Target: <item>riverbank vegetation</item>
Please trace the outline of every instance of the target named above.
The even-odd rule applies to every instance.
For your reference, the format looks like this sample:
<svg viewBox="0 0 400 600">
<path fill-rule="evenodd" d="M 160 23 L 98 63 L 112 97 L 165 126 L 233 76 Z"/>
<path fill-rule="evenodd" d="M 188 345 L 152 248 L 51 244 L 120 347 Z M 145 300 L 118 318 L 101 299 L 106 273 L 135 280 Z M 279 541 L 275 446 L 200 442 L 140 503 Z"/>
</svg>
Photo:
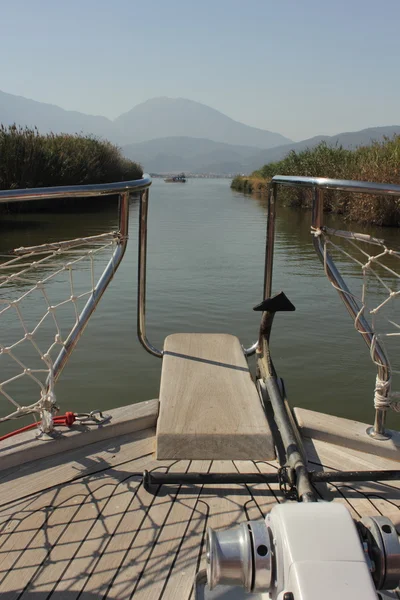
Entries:
<svg viewBox="0 0 400 600">
<path fill-rule="evenodd" d="M 266 194 L 269 181 L 275 175 L 294 175 L 336 178 L 400 184 L 400 135 L 353 150 L 344 149 L 340 146 L 330 148 L 324 141 L 316 147 L 299 152 L 292 151 L 281 161 L 267 164 L 247 177 L 238 176 L 232 181 L 231 188 L 245 193 Z M 325 191 L 325 211 L 343 215 L 347 219 L 367 223 L 390 226 L 400 226 L 400 198 L 382 198 L 361 194 L 350 194 L 342 192 Z M 284 188 L 280 192 L 283 201 L 291 206 L 311 208 L 311 194 L 309 190 Z"/>
<path fill-rule="evenodd" d="M 32 129 L 27 127 L 23 128 L 15 125 L 7 127 L 0 125 L 0 189 L 14 189 L 104 183 L 137 179 L 141 177 L 143 172 L 140 165 L 123 157 L 119 149 L 108 141 L 100 140 L 91 136 L 63 134 L 53 134 L 41 135 L 36 128 Z"/>
</svg>

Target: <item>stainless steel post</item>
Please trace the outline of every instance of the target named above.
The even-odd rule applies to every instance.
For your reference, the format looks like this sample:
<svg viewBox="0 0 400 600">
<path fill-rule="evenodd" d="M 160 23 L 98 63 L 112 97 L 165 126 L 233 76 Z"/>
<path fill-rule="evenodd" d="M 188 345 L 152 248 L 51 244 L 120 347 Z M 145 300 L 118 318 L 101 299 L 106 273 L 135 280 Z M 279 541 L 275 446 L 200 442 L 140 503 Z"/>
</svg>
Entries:
<svg viewBox="0 0 400 600">
<path fill-rule="evenodd" d="M 273 261 L 274 252 L 275 232 L 276 206 L 276 200 L 277 188 L 276 184 L 272 181 L 269 186 L 268 193 L 267 224 L 266 244 L 264 278 L 264 296 L 263 300 L 267 299 L 271 297 L 272 289 Z"/>
<path fill-rule="evenodd" d="M 138 305 L 137 316 L 137 333 L 140 342 L 147 352 L 159 358 L 163 357 L 163 352 L 152 345 L 148 340 L 146 334 L 146 274 L 147 252 L 147 221 L 148 213 L 149 191 L 147 189 L 141 193 L 140 201 L 139 222 L 138 245 L 138 280 L 137 301 Z"/>
<path fill-rule="evenodd" d="M 277 187 L 275 183 L 271 182 L 268 189 L 267 223 L 264 272 L 263 296 L 263 300 L 271 297 L 272 285 L 273 261 L 275 235 L 276 201 Z M 258 339 L 252 346 L 244 350 L 246 356 L 250 356 L 255 353 L 259 344 Z"/>
<path fill-rule="evenodd" d="M 54 363 L 53 372 L 54 382 L 58 379 L 68 359 L 79 340 L 88 322 L 98 303 L 108 286 L 124 256 L 128 240 L 127 236 L 129 215 L 129 192 L 124 192 L 119 195 L 119 215 L 120 239 L 113 254 L 99 280 L 93 292 L 87 301 L 77 321 L 71 331 Z"/>
</svg>

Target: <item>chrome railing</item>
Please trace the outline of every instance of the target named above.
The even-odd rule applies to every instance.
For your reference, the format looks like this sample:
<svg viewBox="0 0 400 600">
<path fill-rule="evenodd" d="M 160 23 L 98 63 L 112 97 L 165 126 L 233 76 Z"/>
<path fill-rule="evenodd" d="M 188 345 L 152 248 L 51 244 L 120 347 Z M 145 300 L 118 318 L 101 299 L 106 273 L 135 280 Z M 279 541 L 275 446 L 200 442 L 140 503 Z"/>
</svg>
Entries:
<svg viewBox="0 0 400 600">
<path fill-rule="evenodd" d="M 135 180 L 101 184 L 95 184 L 41 188 L 31 188 L 11 190 L 0 190 L 0 203 L 19 202 L 24 201 L 76 197 L 80 198 L 87 197 L 91 197 L 106 196 L 129 193 L 136 193 L 146 190 L 151 184 L 151 177 L 145 173 L 142 178 Z"/>
<path fill-rule="evenodd" d="M 300 187 L 312 189 L 312 227 L 316 229 L 322 229 L 324 215 L 323 210 L 324 190 L 346 191 L 356 193 L 364 193 L 382 196 L 395 196 L 400 197 L 400 186 L 396 185 L 331 179 L 325 178 L 286 176 L 277 175 L 272 178 L 268 192 L 268 213 L 264 281 L 264 298 L 270 298 L 272 287 L 273 261 L 275 234 L 275 227 L 277 192 L 279 186 Z M 338 292 L 349 313 L 354 319 L 358 316 L 358 328 L 370 349 L 373 343 L 373 335 L 370 330 L 370 326 L 364 317 L 359 315 L 361 308 L 350 291 L 337 268 L 332 258 L 327 252 L 324 256 L 323 244 L 319 236 L 313 236 L 314 247 L 319 258 L 326 267 L 327 276 Z M 391 375 L 390 366 L 384 351 L 377 341 L 373 349 L 373 357 L 378 366 L 378 377 L 385 382 L 389 382 Z M 388 439 L 385 428 L 386 409 L 376 408 L 374 424 L 369 433 L 377 439 Z"/>
<path fill-rule="evenodd" d="M 148 212 L 149 194 L 147 189 L 141 196 L 139 219 L 138 259 L 139 263 L 138 272 L 137 307 L 137 333 L 140 342 L 147 352 L 162 359 L 163 351 L 157 348 L 149 342 L 146 333 L 146 277 L 147 271 L 146 267 L 147 261 L 147 240 L 148 218 Z M 245 355 L 249 356 L 254 354 L 258 345 L 258 341 L 248 348 L 243 348 Z"/>
<path fill-rule="evenodd" d="M 146 286 L 147 264 L 147 227 L 148 211 L 149 195 L 148 190 L 141 196 L 139 216 L 138 256 L 138 274 L 137 297 L 137 334 L 140 342 L 147 352 L 159 358 L 163 357 L 163 351 L 158 349 L 149 342 L 146 333 Z"/>
<path fill-rule="evenodd" d="M 118 218 L 119 223 L 118 228 L 119 235 L 117 245 L 97 284 L 82 310 L 76 323 L 72 329 L 54 363 L 53 370 L 53 379 L 57 380 L 83 332 L 92 314 L 108 286 L 124 256 L 127 244 L 128 234 L 129 208 L 129 196 L 133 193 L 139 193 L 141 198 L 148 195 L 148 189 L 151 184 L 151 177 L 144 174 L 141 179 L 114 183 L 44 188 L 32 188 L 16 190 L 8 190 L 0 191 L 0 203 L 19 202 L 50 199 L 78 197 L 80 198 L 119 195 Z"/>
</svg>

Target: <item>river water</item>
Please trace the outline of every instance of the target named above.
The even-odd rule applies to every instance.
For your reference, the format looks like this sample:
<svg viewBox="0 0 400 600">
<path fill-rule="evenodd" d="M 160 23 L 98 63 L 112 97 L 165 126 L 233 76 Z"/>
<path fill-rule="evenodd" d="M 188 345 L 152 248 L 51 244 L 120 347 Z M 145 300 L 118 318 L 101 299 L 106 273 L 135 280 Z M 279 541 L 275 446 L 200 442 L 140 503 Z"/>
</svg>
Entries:
<svg viewBox="0 0 400 600">
<path fill-rule="evenodd" d="M 246 347 L 256 341 L 260 314 L 252 312 L 252 307 L 262 300 L 263 271 L 266 221 L 266 201 L 231 191 L 229 179 L 194 179 L 183 185 L 172 185 L 155 179 L 150 191 L 148 252 L 147 331 L 149 340 L 160 349 L 166 335 L 175 332 L 226 332 L 236 334 Z M 327 280 L 313 249 L 310 232 L 310 213 L 281 207 L 278 213 L 273 292 L 284 290 L 296 307 L 296 312 L 278 314 L 275 319 L 272 337 L 272 355 L 279 375 L 284 378 L 290 404 L 369 422 L 373 417 L 372 402 L 375 372 L 366 347 L 336 293 Z M 62 410 L 86 411 L 126 405 L 158 397 L 161 361 L 145 352 L 136 338 L 136 284 L 138 203 L 133 200 L 130 210 L 130 238 L 125 258 L 57 384 L 57 400 Z M 43 214 L 13 215 L 3 218 L 1 224 L 1 251 L 19 246 L 104 232 L 116 228 L 116 206 L 97 212 L 88 210 L 79 214 Z"/>
</svg>

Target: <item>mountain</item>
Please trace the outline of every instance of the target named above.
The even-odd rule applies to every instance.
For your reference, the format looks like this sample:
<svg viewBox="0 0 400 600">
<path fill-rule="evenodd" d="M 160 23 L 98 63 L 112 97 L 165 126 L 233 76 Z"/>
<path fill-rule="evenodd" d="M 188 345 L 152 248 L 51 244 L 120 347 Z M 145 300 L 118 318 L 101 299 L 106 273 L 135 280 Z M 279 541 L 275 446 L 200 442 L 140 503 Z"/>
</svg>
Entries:
<svg viewBox="0 0 400 600">
<path fill-rule="evenodd" d="M 179 136 L 157 139 L 128 145 L 121 148 L 126 158 L 139 159 L 145 171 L 161 173 L 168 173 L 184 171 L 196 173 L 232 174 L 242 170 L 243 166 L 254 154 L 259 152 L 258 148 L 247 146 L 226 144 L 205 139 Z"/>
<path fill-rule="evenodd" d="M 331 136 L 318 136 L 295 143 L 287 144 L 258 152 L 254 154 L 244 166 L 244 171 L 252 171 L 268 163 L 278 161 L 282 159 L 292 150 L 299 152 L 308 148 L 313 148 L 323 141 L 330 146 L 340 145 L 347 149 L 353 149 L 362 145 L 367 145 L 374 141 L 382 141 L 384 137 L 392 137 L 393 135 L 400 134 L 400 125 L 394 125 L 392 126 L 386 126 L 369 128 L 354 132 L 346 132 Z"/>
<path fill-rule="evenodd" d="M 232 144 L 252 146 L 260 148 L 269 148 L 289 142 L 288 138 L 276 133 L 248 126 L 232 119 L 220 112 L 206 105 L 188 99 L 163 97 L 161 98 L 154 98 L 136 106 L 131 110 L 117 118 L 114 122 L 120 133 L 121 137 L 128 137 L 136 143 L 151 139 L 180 136 L 199 138 L 205 138 L 217 142 Z"/>
<path fill-rule="evenodd" d="M 39 102 L 0 91 L 0 122 L 7 126 L 14 123 L 24 126 L 37 127 L 41 133 L 54 132 L 94 134 L 120 144 L 136 143 L 157 138 L 172 136 L 183 136 L 205 138 L 218 142 L 253 146 L 260 149 L 285 144 L 291 141 L 280 134 L 248 126 L 232 119 L 211 107 L 187 99 L 155 98 L 136 106 L 131 110 L 112 121 L 104 117 L 89 115 L 75 111 L 68 111 L 54 105 Z"/>
<path fill-rule="evenodd" d="M 385 136 L 390 137 L 396 134 L 400 134 L 400 126 L 387 126 L 371 128 L 355 132 L 348 132 L 332 136 L 318 136 L 296 143 L 287 144 L 269 149 L 261 150 L 251 146 L 224 144 L 205 139 L 179 136 L 156 139 L 140 143 L 127 145 L 122 148 L 123 154 L 129 158 L 139 160 L 146 171 L 161 173 L 169 173 L 185 171 L 193 173 L 233 174 L 238 173 L 249 173 L 270 162 L 281 160 L 292 150 L 299 151 L 314 147 L 324 140 L 330 146 L 339 145 L 349 149 L 368 144 L 375 140 L 380 142 Z"/>
<path fill-rule="evenodd" d="M 18 125 L 31 127 L 36 126 L 41 133 L 46 133 L 50 132 L 59 133 L 90 133 L 94 135 L 107 138 L 116 142 L 115 129 L 113 122 L 105 117 L 99 116 L 94 116 L 74 111 L 68 111 L 54 105 L 39 102 L 19 96 L 10 94 L 0 91 L 0 122 L 6 126 L 15 123 Z"/>
<path fill-rule="evenodd" d="M 226 174 L 251 172 L 267 163 L 282 159 L 291 150 L 300 151 L 306 148 L 312 148 L 322 141 L 330 145 L 341 145 L 346 148 L 353 148 L 400 132 L 400 126 L 375 127 L 354 132 L 347 132 L 332 136 L 318 136 L 295 143 L 279 134 L 245 125 L 210 107 L 194 101 L 180 98 L 154 98 L 136 106 L 113 121 L 102 116 L 89 115 L 75 111 L 68 111 L 54 105 L 39 102 L 0 91 L 0 123 L 7 125 L 14 123 L 24 126 L 37 127 L 40 132 L 86 133 L 101 137 L 123 146 L 124 155 L 141 163 L 146 170 L 154 172 L 181 172 Z"/>
</svg>

